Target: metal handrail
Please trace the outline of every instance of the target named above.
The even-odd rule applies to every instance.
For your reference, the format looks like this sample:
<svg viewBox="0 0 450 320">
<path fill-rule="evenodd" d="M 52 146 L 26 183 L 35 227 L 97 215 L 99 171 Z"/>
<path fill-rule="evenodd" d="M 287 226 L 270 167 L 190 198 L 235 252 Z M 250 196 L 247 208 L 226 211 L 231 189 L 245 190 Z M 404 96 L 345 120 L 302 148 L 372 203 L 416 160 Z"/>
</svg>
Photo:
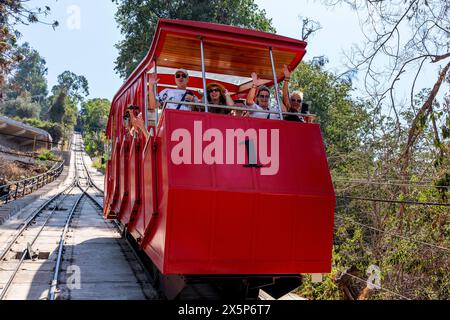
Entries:
<svg viewBox="0 0 450 320">
<path fill-rule="evenodd" d="M 262 109 L 246 108 L 235 106 L 231 106 L 211 104 L 207 103 L 208 107 L 232 110 L 243 111 L 256 112 L 260 113 L 275 114 L 279 115 L 281 113 L 278 111 L 266 110 Z M 168 104 L 176 104 L 176 105 L 180 104 L 184 105 L 197 106 L 201 108 L 205 108 L 204 103 L 199 102 L 195 102 L 177 101 L 171 100 L 169 101 L 165 101 L 161 109 L 161 115 L 163 114 Z M 282 112 L 283 115 L 295 115 L 305 117 L 310 117 L 315 118 L 318 117 L 314 114 L 308 114 L 288 112 Z M 155 119 L 157 120 L 155 124 L 156 131 L 155 134 L 157 136 L 159 132 L 160 123 L 161 117 L 156 116 Z M 159 109 L 154 109 L 154 112 L 157 113 Z"/>
<path fill-rule="evenodd" d="M 275 114 L 279 115 L 281 113 L 278 111 L 266 110 L 262 109 L 246 108 L 235 106 L 219 105 L 207 103 L 208 107 L 218 108 L 223 109 L 243 111 L 248 111 L 252 112 L 265 113 Z M 178 105 L 179 104 L 186 105 L 197 106 L 203 109 L 205 108 L 205 107 L 204 103 L 199 102 L 195 102 L 179 101 L 169 100 L 171 101 L 165 101 L 161 110 L 163 111 L 166 109 L 166 105 L 169 104 L 174 104 Z M 314 114 L 307 114 L 288 112 L 282 112 L 283 115 L 298 115 L 303 116 L 316 117 L 316 115 Z"/>
<path fill-rule="evenodd" d="M 9 183 L 5 185 L 0 186 L 0 198 L 0 202 L 8 203 L 11 199 L 15 200 L 28 194 L 33 192 L 33 190 L 37 190 L 47 184 L 55 180 L 60 175 L 63 170 L 64 165 L 64 161 L 56 164 L 48 171 L 42 174 L 36 176 L 21 180 Z"/>
</svg>

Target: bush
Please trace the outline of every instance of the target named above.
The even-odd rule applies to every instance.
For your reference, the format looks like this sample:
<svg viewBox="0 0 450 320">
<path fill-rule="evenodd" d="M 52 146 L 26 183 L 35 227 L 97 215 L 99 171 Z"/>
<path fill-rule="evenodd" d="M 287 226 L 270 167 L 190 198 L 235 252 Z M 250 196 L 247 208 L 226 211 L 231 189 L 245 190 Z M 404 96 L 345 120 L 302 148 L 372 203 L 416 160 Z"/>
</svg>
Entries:
<svg viewBox="0 0 450 320">
<path fill-rule="evenodd" d="M 63 128 L 61 124 L 51 122 L 43 121 L 39 119 L 35 118 L 25 119 L 16 118 L 15 120 L 20 121 L 27 124 L 32 126 L 46 131 L 52 136 L 53 142 L 54 145 L 58 144 L 63 136 L 64 133 Z"/>
<path fill-rule="evenodd" d="M 93 167 L 104 174 L 105 174 L 106 168 L 106 164 L 102 164 L 101 159 L 102 158 L 94 158 L 92 164 Z"/>
<path fill-rule="evenodd" d="M 46 149 L 42 149 L 38 151 L 38 155 L 37 159 L 41 160 L 42 161 L 57 161 L 61 160 L 51 151 Z"/>
</svg>

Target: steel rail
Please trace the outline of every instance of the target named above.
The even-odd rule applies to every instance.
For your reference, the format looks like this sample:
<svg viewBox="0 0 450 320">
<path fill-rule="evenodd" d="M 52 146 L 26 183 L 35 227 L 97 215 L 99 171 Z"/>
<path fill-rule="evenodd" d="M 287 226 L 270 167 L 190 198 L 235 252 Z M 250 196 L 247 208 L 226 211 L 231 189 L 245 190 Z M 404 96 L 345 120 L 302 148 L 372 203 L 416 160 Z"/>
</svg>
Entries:
<svg viewBox="0 0 450 320">
<path fill-rule="evenodd" d="M 6 255 L 9 251 L 16 241 L 29 226 L 35 219 L 50 203 L 54 201 L 60 196 L 64 194 L 67 196 L 67 190 L 72 189 L 75 187 L 73 182 L 71 185 L 70 185 L 65 189 L 48 200 L 37 209 L 34 212 L 30 218 L 26 221 L 22 227 L 15 235 L 0 255 L 0 261 L 4 259 Z M 62 200 L 56 205 L 55 209 L 59 204 L 61 204 Z"/>
<path fill-rule="evenodd" d="M 0 294 L 0 300 L 3 300 L 8 290 L 27 255 L 31 257 L 31 253 L 28 249 L 33 246 L 36 241 L 46 226 L 48 222 L 53 215 L 59 205 L 66 199 L 69 194 L 67 193 L 55 207 L 51 211 L 36 235 L 34 237 L 31 243 L 23 250 L 20 261 L 18 263 L 13 273 L 9 278 L 7 282 L 3 288 Z M 5 256 L 17 239 L 23 232 L 26 229 L 24 228 L 21 229 L 21 234 L 16 235 L 15 240 L 10 243 L 9 248 L 4 253 L 3 257 Z M 37 214 L 29 221 L 28 226 L 34 220 Z M 39 211 L 42 212 L 45 206 Z M 70 187 L 74 188 L 73 183 Z"/>
<path fill-rule="evenodd" d="M 75 187 L 79 187 L 83 191 L 85 191 L 81 188 L 79 182 L 80 178 L 79 176 L 76 155 L 76 150 L 75 153 L 75 174 L 74 181 L 64 190 L 50 199 L 34 212 L 36 213 L 32 216 L 15 236 L 13 241 L 10 242 L 6 249 L 2 254 L 0 260 L 2 260 L 10 250 L 18 238 L 38 215 L 40 213 L 45 209 L 47 205 L 61 195 L 65 193 L 64 197 L 59 201 L 48 215 L 48 216 L 33 239 L 33 240 L 22 253 L 21 258 L 16 267 L 13 273 L 9 278 L 6 284 L 3 288 L 0 294 L 0 300 L 3 300 L 20 268 L 27 256 L 31 256 L 31 252 L 29 252 L 29 248 L 31 248 L 39 237 L 51 218 L 53 217 L 54 213 L 60 204 L 63 203 L 69 194 Z M 65 239 L 70 222 L 77 207 L 84 195 L 84 192 L 78 197 L 78 198 L 72 208 L 64 227 L 61 239 Z M 61 240 L 58 250 L 58 254 L 56 268 L 56 276 L 57 278 L 62 255 L 62 251 Z M 54 281 L 52 281 L 52 285 L 49 296 L 54 297 L 54 291 L 53 287 Z M 70 192 L 66 191 L 70 189 Z"/>
<path fill-rule="evenodd" d="M 59 272 L 61 264 L 65 239 L 74 213 L 85 194 L 84 191 L 78 198 L 73 206 L 69 215 L 66 220 L 63 231 L 61 235 L 60 240 L 58 246 L 58 254 L 57 256 L 55 270 L 48 296 L 49 300 L 55 300 L 57 286 L 58 284 Z M 83 190 L 79 185 L 77 186 Z"/>
<path fill-rule="evenodd" d="M 78 188 L 82 191 L 82 194 L 78 197 L 69 214 L 64 225 L 64 228 L 62 232 L 58 246 L 58 253 L 56 259 L 56 264 L 48 296 L 48 300 L 55 300 L 58 286 L 61 264 L 63 256 L 63 251 L 65 244 L 65 239 L 72 220 L 74 214 L 79 204 L 84 196 L 88 195 L 87 192 L 89 186 L 85 189 L 81 186 L 80 181 L 81 177 L 79 176 L 78 167 L 77 161 L 81 160 L 81 161 L 84 166 L 84 162 L 82 156 L 78 158 L 80 152 L 78 148 L 75 148 L 74 152 L 75 154 L 75 159 L 74 163 L 76 175 L 75 178 L 76 178 L 75 183 Z M 85 171 L 87 171 L 85 165 L 84 167 Z M 77 145 L 74 146 L 77 147 Z"/>
<path fill-rule="evenodd" d="M 81 157 L 82 163 L 84 167 L 85 171 L 87 175 L 88 182 L 96 189 L 103 194 L 104 192 L 104 190 L 103 190 L 97 186 L 93 180 L 91 175 L 84 160 L 83 154 L 81 154 Z M 84 142 L 81 138 L 81 147 L 83 146 Z"/>
</svg>

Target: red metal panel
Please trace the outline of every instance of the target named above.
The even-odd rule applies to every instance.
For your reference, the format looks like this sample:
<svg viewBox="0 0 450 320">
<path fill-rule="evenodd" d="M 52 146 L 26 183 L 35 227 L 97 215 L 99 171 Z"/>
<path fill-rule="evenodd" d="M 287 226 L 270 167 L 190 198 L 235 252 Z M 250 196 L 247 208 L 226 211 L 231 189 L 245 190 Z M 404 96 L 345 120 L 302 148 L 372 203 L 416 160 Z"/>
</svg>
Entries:
<svg viewBox="0 0 450 320">
<path fill-rule="evenodd" d="M 141 238 L 145 235 L 146 240 L 142 243 L 142 247 L 159 269 L 163 271 L 164 261 L 163 263 L 165 250 L 167 201 L 163 195 L 167 193 L 167 184 L 163 184 L 163 176 L 161 168 L 161 152 L 155 153 L 153 147 L 153 141 L 151 141 L 144 150 L 143 163 L 143 210 L 140 211 L 136 219 L 136 230 Z M 158 212 L 158 217 L 152 214 Z M 158 169 L 158 174 L 155 173 Z M 161 150 L 164 148 L 162 145 Z"/>
<path fill-rule="evenodd" d="M 109 210 L 109 206 L 111 199 L 111 192 L 113 183 L 112 183 L 111 179 L 112 161 L 108 160 L 106 165 L 104 179 L 104 198 L 103 215 L 107 217 Z"/>
<path fill-rule="evenodd" d="M 137 105 L 139 108 L 138 112 L 143 112 L 145 108 L 144 85 L 143 77 L 141 77 L 113 104 L 114 112 L 116 112 L 116 124 L 114 137 L 117 137 L 117 144 L 113 152 L 111 166 L 113 170 L 108 176 L 108 179 L 111 180 L 111 190 L 106 189 L 106 199 L 110 199 L 108 204 L 113 212 L 120 212 L 120 218 L 123 223 L 128 223 L 131 213 L 134 209 L 135 201 L 131 202 L 129 198 L 129 194 L 131 186 L 130 176 L 130 153 L 131 137 L 122 120 L 129 105 Z M 111 111 L 110 117 L 115 114 Z M 140 154 L 136 157 L 140 158 Z"/>
<path fill-rule="evenodd" d="M 261 274 L 324 273 L 331 271 L 331 262 L 334 202 L 334 195 L 319 127 L 317 125 L 246 118 L 238 118 L 209 114 L 167 110 L 163 119 L 157 149 L 158 163 L 157 176 L 164 187 L 159 189 L 159 217 L 155 235 L 144 248 L 160 269 L 167 274 Z M 278 174 L 264 177 L 260 168 L 249 168 L 238 164 L 232 165 L 175 165 L 170 158 L 171 150 L 177 143 L 170 140 L 174 129 L 185 128 L 194 136 L 194 120 L 202 122 L 203 129 L 216 128 L 223 132 L 228 128 L 279 129 L 280 164 Z"/>
<path fill-rule="evenodd" d="M 119 196 L 117 206 L 119 213 L 119 221 L 123 215 L 130 215 L 129 200 L 129 174 L 128 176 L 129 168 L 129 160 L 130 142 L 130 138 L 127 134 L 122 141 L 121 147 L 119 155 Z"/>
<path fill-rule="evenodd" d="M 153 204 L 154 198 L 153 194 L 155 190 L 153 184 L 153 169 L 154 163 L 152 155 L 152 151 L 151 142 L 149 142 L 151 145 L 143 146 L 142 159 L 138 159 L 141 163 L 141 172 L 140 176 L 141 181 L 140 183 L 142 187 L 140 196 L 142 203 L 138 211 L 137 211 L 134 223 L 130 227 L 130 231 L 137 240 L 138 238 L 142 239 L 145 233 L 145 218 L 147 212 L 151 213 L 155 212 L 154 203 Z"/>
<path fill-rule="evenodd" d="M 107 218 L 108 218 L 117 214 L 117 210 L 116 206 L 119 195 L 119 178 L 120 174 L 119 167 L 119 161 L 120 145 L 117 138 L 113 138 L 115 142 L 113 146 L 112 159 L 111 168 L 112 168 L 110 176 L 108 178 L 110 182 L 107 184 L 112 186 L 109 190 L 111 196 L 106 197 L 110 200 L 107 204 Z"/>
<path fill-rule="evenodd" d="M 140 176 L 141 172 L 140 167 L 140 147 L 137 139 L 133 137 L 129 151 L 128 164 L 126 170 L 124 174 L 128 178 L 125 184 L 128 188 L 128 200 L 126 206 L 121 210 L 120 219 L 123 225 L 127 225 L 130 221 L 132 215 L 138 210 L 140 203 L 141 192 L 140 187 Z"/>
</svg>

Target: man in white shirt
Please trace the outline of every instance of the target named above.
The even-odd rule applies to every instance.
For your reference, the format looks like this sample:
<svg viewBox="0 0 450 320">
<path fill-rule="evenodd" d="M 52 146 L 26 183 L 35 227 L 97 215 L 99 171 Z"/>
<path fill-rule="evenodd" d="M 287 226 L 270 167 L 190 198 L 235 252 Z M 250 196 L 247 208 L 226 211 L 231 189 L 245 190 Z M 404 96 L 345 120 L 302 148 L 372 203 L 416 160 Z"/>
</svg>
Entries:
<svg viewBox="0 0 450 320">
<path fill-rule="evenodd" d="M 198 103 L 198 99 L 192 91 L 187 90 L 188 80 L 189 82 L 189 76 L 187 70 L 183 69 L 178 69 L 175 73 L 175 82 L 177 86 L 177 89 L 167 88 L 161 91 L 157 97 L 154 96 L 154 87 L 159 81 L 156 74 L 151 74 L 149 78 L 149 108 L 152 109 L 159 108 L 164 102 L 169 101 L 179 101 L 194 102 Z M 166 106 L 167 109 L 175 109 L 180 110 L 191 111 L 193 106 L 180 103 L 168 103 Z"/>
<path fill-rule="evenodd" d="M 253 84 L 247 96 L 246 102 L 248 107 L 258 110 L 263 110 L 275 112 L 279 112 L 277 106 L 270 106 L 270 92 L 268 88 L 264 85 L 260 86 L 258 90 L 257 89 L 261 82 L 258 78 L 257 73 L 252 73 Z M 280 116 L 279 113 L 252 112 L 251 112 L 250 117 L 268 119 L 280 120 Z M 281 108 L 283 112 L 286 112 L 286 108 L 282 102 Z M 256 97 L 256 103 L 255 100 L 255 95 Z"/>
</svg>

